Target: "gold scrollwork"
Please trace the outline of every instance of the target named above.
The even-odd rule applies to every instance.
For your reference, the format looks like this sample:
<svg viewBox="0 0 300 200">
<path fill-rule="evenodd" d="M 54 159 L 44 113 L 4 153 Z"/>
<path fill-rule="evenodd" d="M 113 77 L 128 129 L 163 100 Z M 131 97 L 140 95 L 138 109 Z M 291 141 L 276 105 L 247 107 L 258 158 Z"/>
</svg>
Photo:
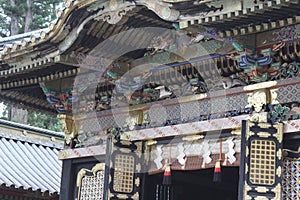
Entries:
<svg viewBox="0 0 300 200">
<path fill-rule="evenodd" d="M 254 113 L 250 118 L 249 120 L 252 122 L 267 122 L 267 116 L 260 113 Z"/>
<path fill-rule="evenodd" d="M 141 170 L 142 168 L 140 163 L 136 165 L 136 168 L 137 172 L 141 172 Z"/>
<path fill-rule="evenodd" d="M 66 159 L 72 154 L 67 150 L 63 150 L 59 152 L 59 159 Z"/>
<path fill-rule="evenodd" d="M 282 168 L 279 166 L 276 171 L 276 174 L 279 178 L 282 174 Z"/>
<path fill-rule="evenodd" d="M 263 129 L 267 129 L 271 127 L 271 124 L 267 123 L 259 123 L 258 126 Z"/>
<path fill-rule="evenodd" d="M 258 196 L 258 197 L 253 198 L 256 200 L 270 200 L 266 197 L 262 196 Z"/>
<path fill-rule="evenodd" d="M 274 189 L 272 189 L 272 193 L 273 192 L 276 194 L 274 199 L 272 200 L 280 200 L 281 198 L 282 193 L 281 195 L 282 187 L 280 183 L 279 184 L 278 183 Z"/>
<path fill-rule="evenodd" d="M 92 169 L 92 170 L 87 169 L 83 168 L 78 172 L 77 177 L 76 184 L 79 189 L 78 192 L 78 199 L 80 199 L 81 193 L 82 182 L 84 177 L 91 178 L 96 177 L 96 173 L 99 171 L 104 171 L 105 169 L 105 164 L 103 163 L 99 163 L 95 165 Z M 93 174 L 92 176 L 86 176 L 87 172 L 89 172 Z"/>
<path fill-rule="evenodd" d="M 123 200 L 124 198 L 124 200 L 128 198 L 128 196 L 124 194 L 119 194 L 118 193 L 117 198 Z"/>
<path fill-rule="evenodd" d="M 138 188 L 140 185 L 140 178 L 138 176 L 135 180 L 135 184 Z"/>
<path fill-rule="evenodd" d="M 146 142 L 146 146 L 151 146 L 157 144 L 157 141 L 155 140 L 150 140 Z"/>
<path fill-rule="evenodd" d="M 256 191 L 260 193 L 265 193 L 269 191 L 266 187 L 258 187 L 254 189 L 256 190 Z"/>
<path fill-rule="evenodd" d="M 267 104 L 267 94 L 265 89 L 261 90 L 259 90 L 251 93 L 249 94 L 248 95 L 248 102 L 249 106 L 253 106 L 254 107 L 254 111 L 258 113 L 262 111 L 263 106 Z"/>
<path fill-rule="evenodd" d="M 241 135 L 241 129 L 233 129 L 231 132 L 231 134 L 236 135 Z"/>
<path fill-rule="evenodd" d="M 183 137 L 183 139 L 181 140 L 186 141 L 194 141 L 199 140 L 204 138 L 204 136 L 202 135 L 191 135 L 193 136 L 189 136 Z"/>
<path fill-rule="evenodd" d="M 281 161 L 282 157 L 282 150 L 281 149 L 277 151 L 277 155 L 278 159 L 280 159 Z"/>
<path fill-rule="evenodd" d="M 72 116 L 64 114 L 59 114 L 58 117 L 61 121 L 63 130 L 65 134 L 65 138 L 66 144 L 70 144 L 72 139 L 73 139 L 78 135 L 79 129 L 79 125 L 75 123 L 75 118 Z"/>
<path fill-rule="evenodd" d="M 257 135 L 262 138 L 267 138 L 271 136 L 271 134 L 267 132 L 258 132 Z"/>
<path fill-rule="evenodd" d="M 139 198 L 139 193 L 137 191 L 132 197 L 133 200 L 138 200 Z"/>
</svg>

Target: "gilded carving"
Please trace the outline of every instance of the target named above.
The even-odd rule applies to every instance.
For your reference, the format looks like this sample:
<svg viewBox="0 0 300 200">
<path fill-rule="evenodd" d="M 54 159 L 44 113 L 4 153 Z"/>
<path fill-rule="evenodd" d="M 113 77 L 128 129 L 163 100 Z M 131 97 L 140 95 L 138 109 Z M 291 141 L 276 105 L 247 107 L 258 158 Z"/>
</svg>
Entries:
<svg viewBox="0 0 300 200">
<path fill-rule="evenodd" d="M 271 128 L 271 124 L 267 123 L 259 123 L 258 126 L 263 129 L 266 129 Z"/>
<path fill-rule="evenodd" d="M 248 94 L 248 100 L 249 106 L 253 106 L 254 107 L 254 111 L 258 113 L 262 111 L 263 106 L 267 104 L 267 97 L 266 90 L 258 90 L 260 91 L 256 91 L 252 93 Z"/>
<path fill-rule="evenodd" d="M 130 153 L 132 151 L 129 149 L 121 148 L 120 151 L 124 153 Z"/>
<path fill-rule="evenodd" d="M 124 200 L 128 198 L 128 196 L 124 194 L 119 194 L 117 195 L 118 199 L 122 199 L 120 200 L 124 199 Z M 113 195 L 112 196 L 113 198 Z"/>
<path fill-rule="evenodd" d="M 253 198 L 256 200 L 270 200 L 266 197 L 260 196 Z"/>
<path fill-rule="evenodd" d="M 137 191 L 132 197 L 133 200 L 138 200 L 139 198 L 139 193 Z"/>
<path fill-rule="evenodd" d="M 267 116 L 266 115 L 262 115 L 258 113 L 254 113 L 250 118 L 249 120 L 252 122 L 267 122 Z"/>
<path fill-rule="evenodd" d="M 128 132 L 121 135 L 121 141 L 127 141 L 125 140 L 130 141 L 131 141 L 133 137 L 133 134 L 130 132 Z"/>
<path fill-rule="evenodd" d="M 251 131 L 249 131 L 248 137 L 250 137 L 254 135 L 255 135 L 255 133 Z"/>
<path fill-rule="evenodd" d="M 231 132 L 231 134 L 236 135 L 241 135 L 241 129 L 233 129 Z"/>
<path fill-rule="evenodd" d="M 262 138 L 267 138 L 272 135 L 269 134 L 271 133 L 265 132 L 260 132 L 256 134 L 258 135 L 258 136 Z"/>
<path fill-rule="evenodd" d="M 278 159 L 282 159 L 282 152 L 283 151 L 279 150 L 278 149 L 277 154 Z"/>
<path fill-rule="evenodd" d="M 137 172 L 141 172 L 141 170 L 142 168 L 140 163 L 136 165 L 136 170 Z"/>
<path fill-rule="evenodd" d="M 141 152 L 142 152 L 143 144 L 142 142 L 138 142 L 134 144 L 138 147 L 137 148 L 138 153 Z"/>
<path fill-rule="evenodd" d="M 155 140 L 150 140 L 146 142 L 147 147 L 148 146 L 151 146 L 157 144 L 157 141 Z"/>
<path fill-rule="evenodd" d="M 82 169 L 78 172 L 77 177 L 77 181 L 76 184 L 77 182 L 77 187 L 80 187 L 82 179 L 86 174 L 86 169 Z"/>
<path fill-rule="evenodd" d="M 244 187 L 245 185 L 244 190 L 244 194 L 245 200 L 252 200 L 252 197 L 249 196 L 247 192 L 248 191 L 252 189 L 247 183 L 245 180 Z"/>
<path fill-rule="evenodd" d="M 281 192 L 274 192 L 279 189 L 277 185 L 278 183 L 280 185 L 279 179 L 282 175 L 282 168 L 280 165 L 282 157 L 281 142 L 278 143 L 273 140 L 279 140 L 282 136 L 282 129 L 281 124 L 259 123 L 252 123 L 247 120 L 246 126 L 246 130 L 242 134 L 242 136 L 247 138 L 245 146 L 242 151 L 244 158 L 246 158 L 245 169 L 243 178 L 246 179 L 245 184 L 243 187 L 244 193 L 243 199 L 248 199 L 247 195 L 251 195 L 251 199 L 280 199 L 281 197 Z M 257 164 L 257 161 L 265 164 L 263 166 L 268 166 L 268 170 L 263 170 L 266 168 L 261 168 L 261 165 Z M 274 197 L 270 198 L 268 194 L 271 193 L 275 193 Z M 268 161 L 261 161 L 262 156 L 268 159 Z M 248 180 L 253 184 L 247 185 Z M 251 138 L 246 136 L 252 134 Z M 274 129 L 276 129 L 277 133 L 274 133 Z M 267 187 L 263 187 L 264 184 Z"/>
<path fill-rule="evenodd" d="M 131 142 L 129 141 L 122 140 L 119 142 L 123 145 L 127 145 L 127 146 L 131 145 Z"/>
<path fill-rule="evenodd" d="M 279 166 L 276 171 L 276 174 L 279 178 L 282 174 L 282 168 Z"/>
<path fill-rule="evenodd" d="M 85 199 L 89 199 L 93 198 L 102 199 L 104 190 L 103 191 L 104 181 L 104 176 L 105 164 L 103 163 L 98 163 L 91 170 L 83 168 L 79 171 L 77 175 L 77 179 L 76 183 L 78 188 L 78 199 L 80 200 Z M 88 173 L 92 173 L 91 175 L 87 175 Z M 100 174 L 96 173 L 100 172 Z M 98 182 L 97 183 L 97 184 L 94 183 Z"/>
<path fill-rule="evenodd" d="M 259 187 L 255 188 L 256 191 L 260 193 L 264 193 L 268 192 L 268 189 L 265 187 Z"/>
<path fill-rule="evenodd" d="M 59 159 L 64 159 L 68 158 L 71 154 L 70 152 L 66 150 L 63 150 L 59 152 Z"/>
<path fill-rule="evenodd" d="M 69 115 L 63 114 L 59 114 L 58 117 L 61 121 L 63 130 L 65 134 L 65 140 L 68 145 L 71 143 L 72 139 L 76 138 L 77 134 L 78 136 L 79 129 L 78 124 L 76 124 L 74 117 Z"/>
<path fill-rule="evenodd" d="M 193 135 L 191 136 L 187 136 L 182 139 L 185 141 L 193 141 L 201 139 L 205 138 L 204 137 L 203 135 Z"/>
<path fill-rule="evenodd" d="M 274 199 L 272 200 L 281 200 L 281 197 L 282 193 L 281 195 L 282 187 L 280 183 L 279 184 L 278 183 L 274 189 L 272 189 L 272 193 L 273 192 L 276 194 Z"/>
<path fill-rule="evenodd" d="M 138 188 L 140 185 L 140 178 L 138 176 L 135 180 L 135 184 Z"/>
</svg>

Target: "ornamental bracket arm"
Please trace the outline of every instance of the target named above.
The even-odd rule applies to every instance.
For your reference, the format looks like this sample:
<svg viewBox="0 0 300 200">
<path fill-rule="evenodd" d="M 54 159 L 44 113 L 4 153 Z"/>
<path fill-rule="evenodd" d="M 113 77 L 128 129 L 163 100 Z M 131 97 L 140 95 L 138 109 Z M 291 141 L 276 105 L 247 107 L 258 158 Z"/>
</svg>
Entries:
<svg viewBox="0 0 300 200">
<path fill-rule="evenodd" d="M 180 16 L 180 12 L 178 10 L 172 9 L 172 4 L 164 2 L 160 0 L 135 0 L 136 4 L 139 5 L 145 6 L 150 10 L 151 10 L 155 13 L 160 17 L 165 20 L 169 21 L 174 22 L 178 20 Z"/>
<path fill-rule="evenodd" d="M 58 117 L 61 121 L 63 130 L 65 134 L 65 141 L 67 145 L 71 145 L 72 141 L 77 137 L 79 132 L 79 128 L 77 124 L 75 122 L 75 118 L 72 116 L 64 114 L 59 114 Z"/>
</svg>

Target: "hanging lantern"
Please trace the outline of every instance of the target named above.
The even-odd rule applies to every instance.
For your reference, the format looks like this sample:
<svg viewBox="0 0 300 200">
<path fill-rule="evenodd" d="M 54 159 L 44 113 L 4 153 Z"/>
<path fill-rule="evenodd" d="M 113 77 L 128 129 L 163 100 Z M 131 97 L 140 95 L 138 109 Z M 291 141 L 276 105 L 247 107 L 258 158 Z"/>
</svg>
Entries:
<svg viewBox="0 0 300 200">
<path fill-rule="evenodd" d="M 171 165 L 169 164 L 167 164 L 166 168 L 165 168 L 163 180 L 163 185 L 170 185 L 172 184 L 171 179 Z"/>
</svg>

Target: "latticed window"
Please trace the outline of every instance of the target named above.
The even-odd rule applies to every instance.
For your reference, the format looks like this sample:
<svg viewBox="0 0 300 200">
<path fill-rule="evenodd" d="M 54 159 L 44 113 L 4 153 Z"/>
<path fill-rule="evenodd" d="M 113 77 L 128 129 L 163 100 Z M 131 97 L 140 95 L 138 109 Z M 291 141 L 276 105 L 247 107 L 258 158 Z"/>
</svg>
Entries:
<svg viewBox="0 0 300 200">
<path fill-rule="evenodd" d="M 119 192 L 126 193 L 130 193 L 133 191 L 134 173 L 134 163 L 135 165 L 134 157 L 130 155 L 121 154 L 117 154 L 119 155 L 116 155 L 115 160 L 114 172 L 113 187 L 114 191 Z"/>
<path fill-rule="evenodd" d="M 250 165 L 250 179 L 251 183 L 261 185 L 273 185 L 275 182 L 275 173 L 276 167 L 275 169 L 276 155 L 276 145 L 274 141 L 264 140 L 254 140 L 251 142 Z"/>
<path fill-rule="evenodd" d="M 100 164 L 95 165 L 92 170 L 85 169 L 81 169 L 79 172 L 77 176 L 78 196 L 78 200 L 92 200 L 90 199 L 97 200 L 103 200 L 104 196 L 104 192 L 105 174 L 105 167 L 104 163 L 100 163 Z"/>
</svg>

